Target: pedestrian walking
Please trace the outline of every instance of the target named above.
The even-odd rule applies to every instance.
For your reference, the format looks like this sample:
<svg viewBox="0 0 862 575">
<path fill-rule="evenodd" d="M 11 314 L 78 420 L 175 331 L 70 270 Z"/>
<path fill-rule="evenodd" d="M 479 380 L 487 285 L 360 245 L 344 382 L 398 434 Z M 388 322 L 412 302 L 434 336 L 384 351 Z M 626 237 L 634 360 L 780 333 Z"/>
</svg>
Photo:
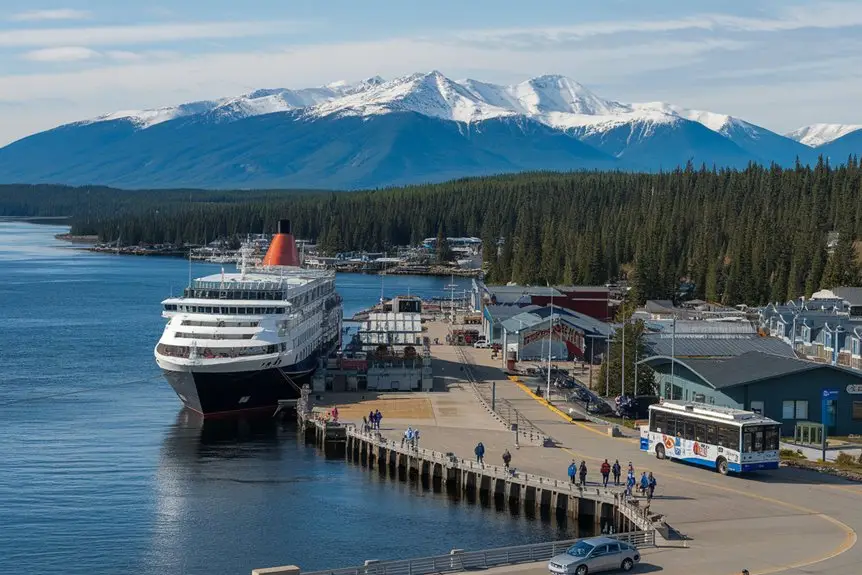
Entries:
<svg viewBox="0 0 862 575">
<path fill-rule="evenodd" d="M 620 484 L 621 467 L 618 460 L 616 460 L 612 467 L 612 471 L 614 478 L 614 482 L 615 486 L 619 486 Z"/>
<path fill-rule="evenodd" d="M 375 425 L 378 432 L 381 428 L 382 415 L 380 411 L 379 410 L 375 410 Z"/>
<path fill-rule="evenodd" d="M 577 474 L 577 466 L 575 460 L 572 460 L 572 461 L 568 468 L 568 475 L 572 484 L 576 483 L 575 482 L 575 478 Z"/>
<path fill-rule="evenodd" d="M 369 430 L 374 428 L 375 426 L 375 415 L 373 410 L 371 410 L 368 416 L 368 420 Z"/>
<path fill-rule="evenodd" d="M 508 470 L 510 466 L 511 459 L 511 455 L 507 448 L 505 449 L 502 455 L 502 459 L 504 464 L 504 468 Z"/>
<path fill-rule="evenodd" d="M 642 472 L 642 475 L 640 479 L 640 485 L 639 485 L 642 497 L 643 495 L 645 497 L 649 482 L 646 472 Z"/>
<path fill-rule="evenodd" d="M 602 476 L 603 487 L 607 488 L 611 466 L 606 458 L 601 465 L 600 471 Z"/>
<path fill-rule="evenodd" d="M 626 481 L 626 488 L 625 492 L 627 497 L 631 497 L 633 493 L 635 486 L 636 482 L 633 471 L 628 473 Z"/>
<path fill-rule="evenodd" d="M 363 415 L 363 432 L 367 433 L 369 431 L 369 427 L 367 417 Z"/>
<path fill-rule="evenodd" d="M 405 447 L 404 446 L 406 442 L 408 448 L 412 442 L 413 438 L 413 432 L 412 427 L 408 426 L 404 433 L 402 437 L 401 443 L 401 447 Z"/>
<path fill-rule="evenodd" d="M 583 488 L 586 484 L 587 471 L 587 467 L 585 461 L 582 461 L 579 468 L 580 484 Z"/>
<path fill-rule="evenodd" d="M 482 442 L 479 442 L 476 446 L 474 450 L 477 460 L 480 464 L 484 465 L 484 460 L 485 448 Z"/>
<path fill-rule="evenodd" d="M 333 406 L 331 413 L 332 421 L 337 424 L 339 414 L 337 406 Z"/>
<path fill-rule="evenodd" d="M 413 447 L 418 450 L 420 434 L 418 429 L 414 429 L 413 432 Z"/>
<path fill-rule="evenodd" d="M 649 472 L 648 482 L 647 501 L 650 502 L 652 500 L 657 483 L 657 482 L 652 472 Z"/>
</svg>

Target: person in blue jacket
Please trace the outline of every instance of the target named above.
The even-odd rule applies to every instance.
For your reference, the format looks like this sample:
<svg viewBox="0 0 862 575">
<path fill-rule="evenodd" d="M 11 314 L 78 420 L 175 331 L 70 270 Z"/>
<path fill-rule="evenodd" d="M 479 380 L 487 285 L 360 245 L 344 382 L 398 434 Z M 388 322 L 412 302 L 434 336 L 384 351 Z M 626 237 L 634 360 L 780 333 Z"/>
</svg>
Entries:
<svg viewBox="0 0 862 575">
<path fill-rule="evenodd" d="M 480 442 L 475 446 L 474 452 L 477 458 L 477 462 L 482 463 L 483 465 L 483 461 L 485 450 L 485 448 L 482 442 Z"/>
<path fill-rule="evenodd" d="M 575 460 L 572 461 L 568 468 L 568 475 L 572 484 L 576 483 L 576 477 L 578 469 Z"/>
</svg>

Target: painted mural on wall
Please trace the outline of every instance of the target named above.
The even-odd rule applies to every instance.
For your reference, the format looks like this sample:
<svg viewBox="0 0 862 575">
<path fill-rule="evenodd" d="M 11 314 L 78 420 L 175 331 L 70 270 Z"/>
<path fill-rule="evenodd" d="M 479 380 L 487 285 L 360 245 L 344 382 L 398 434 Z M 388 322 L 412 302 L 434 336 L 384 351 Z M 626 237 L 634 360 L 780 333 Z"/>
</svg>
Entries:
<svg viewBox="0 0 862 575">
<path fill-rule="evenodd" d="M 554 325 L 552 339 L 553 347 L 560 347 L 559 351 L 562 352 L 564 344 L 566 354 L 568 358 L 579 358 L 583 357 L 584 344 L 584 336 L 583 332 L 563 322 Z M 547 354 L 547 341 L 549 333 L 549 328 L 540 328 L 523 334 L 522 353 L 525 355 L 534 352 L 533 345 L 540 346 L 544 341 L 545 351 Z M 552 353 L 559 355 L 552 347 Z"/>
</svg>

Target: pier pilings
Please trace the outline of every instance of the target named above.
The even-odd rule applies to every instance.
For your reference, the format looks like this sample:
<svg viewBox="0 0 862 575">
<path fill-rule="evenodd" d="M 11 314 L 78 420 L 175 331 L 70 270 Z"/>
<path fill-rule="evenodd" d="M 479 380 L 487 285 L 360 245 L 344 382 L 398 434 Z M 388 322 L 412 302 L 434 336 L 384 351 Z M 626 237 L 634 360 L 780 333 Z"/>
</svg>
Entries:
<svg viewBox="0 0 862 575">
<path fill-rule="evenodd" d="M 352 425 L 300 418 L 300 424 L 307 440 L 312 439 L 328 456 L 340 456 L 369 469 L 376 469 L 380 474 L 407 480 L 418 480 L 455 494 L 463 494 L 472 499 L 492 500 L 513 510 L 552 515 L 577 520 L 583 525 L 588 521 L 593 521 L 592 529 L 595 533 L 610 531 L 617 533 L 653 529 L 651 521 L 638 505 L 626 499 L 622 491 L 594 486 L 581 487 L 570 482 L 517 471 L 458 457 L 451 453 L 443 453 L 400 443 L 386 438 L 376 432 L 366 432 Z"/>
</svg>

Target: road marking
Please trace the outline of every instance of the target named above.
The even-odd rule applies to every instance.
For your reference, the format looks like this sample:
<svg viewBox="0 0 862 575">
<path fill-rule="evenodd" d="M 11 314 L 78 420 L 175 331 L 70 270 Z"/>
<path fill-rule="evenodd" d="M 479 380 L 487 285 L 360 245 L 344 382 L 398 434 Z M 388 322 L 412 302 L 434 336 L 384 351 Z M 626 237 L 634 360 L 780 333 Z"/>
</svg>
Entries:
<svg viewBox="0 0 862 575">
<path fill-rule="evenodd" d="M 801 506 L 761 495 L 707 482 L 703 482 L 662 470 L 663 475 L 688 483 L 741 495 L 794 510 L 820 518 L 835 525 L 845 533 L 844 541 L 837 547 L 826 554 L 811 560 L 806 560 L 792 564 L 781 565 L 758 571 L 754 571 L 751 575 L 769 575 L 793 569 L 799 569 L 834 558 L 852 548 L 857 541 L 857 534 L 853 528 L 833 517 Z M 538 402 L 568 421 L 582 428 L 607 438 L 609 436 L 579 422 L 571 421 L 568 415 L 544 399 L 537 396 L 517 378 L 509 376 L 522 390 Z M 581 454 L 581 458 L 602 462 L 602 458 L 598 458 Z M 578 457 L 577 453 L 567 448 L 560 448 L 564 451 Z"/>
</svg>

